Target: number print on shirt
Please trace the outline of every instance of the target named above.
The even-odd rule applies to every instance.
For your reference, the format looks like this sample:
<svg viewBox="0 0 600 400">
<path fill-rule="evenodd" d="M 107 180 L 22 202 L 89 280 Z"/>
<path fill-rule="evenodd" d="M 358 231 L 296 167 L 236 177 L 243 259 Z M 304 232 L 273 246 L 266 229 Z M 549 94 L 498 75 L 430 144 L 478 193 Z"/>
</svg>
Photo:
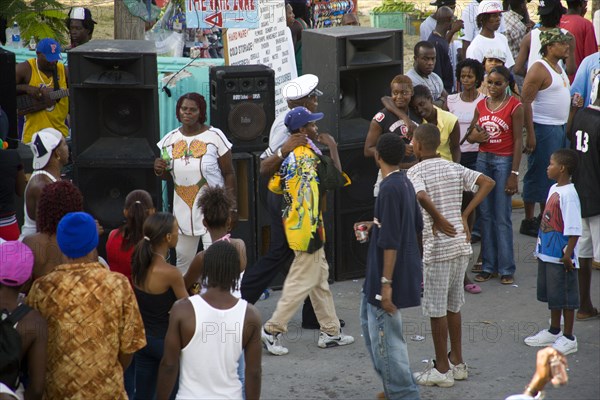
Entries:
<svg viewBox="0 0 600 400">
<path fill-rule="evenodd" d="M 580 130 L 579 130 L 575 132 L 576 138 L 576 149 L 581 152 L 586 153 L 587 152 L 589 148 L 588 144 L 589 140 L 589 134 Z"/>
</svg>

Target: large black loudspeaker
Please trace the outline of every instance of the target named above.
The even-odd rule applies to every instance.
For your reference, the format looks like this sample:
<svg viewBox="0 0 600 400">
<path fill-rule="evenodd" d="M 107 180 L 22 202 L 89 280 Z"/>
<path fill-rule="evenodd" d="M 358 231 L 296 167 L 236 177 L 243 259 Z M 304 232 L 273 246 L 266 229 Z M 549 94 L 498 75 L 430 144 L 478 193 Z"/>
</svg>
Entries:
<svg viewBox="0 0 600 400">
<path fill-rule="evenodd" d="M 247 65 L 243 66 L 231 66 L 211 67 L 210 72 L 210 120 L 212 125 L 222 130 L 233 144 L 233 152 L 251 152 L 265 149 L 268 145 L 270 128 L 274 120 L 275 99 L 274 94 L 274 71 L 263 65 Z"/>
<path fill-rule="evenodd" d="M 16 148 L 18 143 L 17 130 L 16 96 L 15 58 L 15 54 L 4 49 L 0 48 L 0 106 L 6 114 L 8 118 L 8 132 L 7 137 L 12 139 L 9 143 L 11 148 Z"/>
<path fill-rule="evenodd" d="M 237 194 L 238 222 L 236 227 L 232 232 L 232 236 L 244 240 L 246 246 L 247 266 L 251 266 L 256 262 L 257 256 L 256 205 L 255 178 L 255 167 L 253 155 L 248 153 L 233 153 L 233 162 L 237 180 Z"/>
<path fill-rule="evenodd" d="M 153 172 L 153 163 L 158 154 L 159 129 L 156 50 L 153 42 L 126 40 L 92 41 L 68 51 L 70 87 L 72 154 L 74 165 L 74 180 L 83 193 L 86 210 L 96 217 L 103 226 L 106 232 L 119 226 L 123 222 L 122 212 L 125 198 L 129 192 L 138 189 L 146 190 L 151 194 L 158 209 L 161 204 L 161 183 Z"/>
<path fill-rule="evenodd" d="M 365 158 L 363 152 L 363 143 L 339 146 L 340 160 L 344 170 L 350 177 L 352 184 L 337 191 L 335 205 L 335 237 L 336 267 L 335 274 L 336 280 L 352 279 L 352 278 L 364 277 L 367 257 L 368 243 L 362 244 L 356 240 L 353 227 L 355 222 L 361 221 L 372 220 L 374 203 L 373 190 L 377 175 L 378 169 L 373 158 Z"/>
<path fill-rule="evenodd" d="M 366 137 L 371 119 L 382 108 L 381 97 L 390 93 L 389 85 L 392 79 L 403 71 L 403 32 L 399 30 L 372 28 L 348 27 L 336 27 L 303 31 L 303 73 L 310 73 L 319 76 L 319 89 L 325 94 L 319 98 L 319 111 L 325 114 L 324 118 L 318 123 L 320 130 L 332 134 L 340 145 L 362 142 Z"/>
</svg>

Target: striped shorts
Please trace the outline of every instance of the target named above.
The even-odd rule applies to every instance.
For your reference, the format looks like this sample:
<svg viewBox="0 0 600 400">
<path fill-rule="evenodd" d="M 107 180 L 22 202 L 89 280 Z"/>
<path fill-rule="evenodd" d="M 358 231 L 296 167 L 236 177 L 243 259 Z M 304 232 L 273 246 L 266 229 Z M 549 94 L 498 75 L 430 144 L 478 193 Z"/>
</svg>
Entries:
<svg viewBox="0 0 600 400">
<path fill-rule="evenodd" d="M 423 271 L 424 291 L 422 303 L 423 315 L 432 318 L 446 317 L 447 311 L 455 313 L 459 312 L 464 302 L 464 276 L 470 259 L 470 255 L 463 255 L 449 260 L 438 261 L 434 263 L 423 263 Z"/>
</svg>

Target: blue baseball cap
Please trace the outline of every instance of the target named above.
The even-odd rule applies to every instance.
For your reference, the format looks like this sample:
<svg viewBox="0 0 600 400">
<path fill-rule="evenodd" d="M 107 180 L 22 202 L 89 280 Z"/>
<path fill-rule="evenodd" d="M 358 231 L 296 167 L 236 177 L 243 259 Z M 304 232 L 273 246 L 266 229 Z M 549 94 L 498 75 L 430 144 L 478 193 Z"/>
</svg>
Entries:
<svg viewBox="0 0 600 400">
<path fill-rule="evenodd" d="M 325 115 L 322 113 L 311 113 L 307 108 L 300 106 L 289 111 L 286 115 L 284 122 L 286 126 L 291 132 L 295 131 L 304 126 L 308 123 L 316 121 L 322 119 Z"/>
<path fill-rule="evenodd" d="M 62 59 L 61 52 L 61 48 L 59 43 L 55 40 L 51 38 L 44 38 L 37 44 L 36 52 L 41 53 L 44 55 L 47 61 L 52 62 L 58 61 Z"/>
</svg>

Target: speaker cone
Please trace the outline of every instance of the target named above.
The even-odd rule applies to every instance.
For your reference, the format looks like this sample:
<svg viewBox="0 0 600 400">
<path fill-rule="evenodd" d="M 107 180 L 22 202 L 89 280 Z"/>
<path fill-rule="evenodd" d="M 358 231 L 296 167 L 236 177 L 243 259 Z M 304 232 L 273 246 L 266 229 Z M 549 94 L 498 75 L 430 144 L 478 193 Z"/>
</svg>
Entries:
<svg viewBox="0 0 600 400">
<path fill-rule="evenodd" d="M 262 135 L 266 127 L 267 117 L 262 105 L 262 104 L 247 102 L 243 102 L 232 106 L 228 116 L 228 122 L 229 134 L 238 140 L 247 141 L 252 141 Z"/>
</svg>

